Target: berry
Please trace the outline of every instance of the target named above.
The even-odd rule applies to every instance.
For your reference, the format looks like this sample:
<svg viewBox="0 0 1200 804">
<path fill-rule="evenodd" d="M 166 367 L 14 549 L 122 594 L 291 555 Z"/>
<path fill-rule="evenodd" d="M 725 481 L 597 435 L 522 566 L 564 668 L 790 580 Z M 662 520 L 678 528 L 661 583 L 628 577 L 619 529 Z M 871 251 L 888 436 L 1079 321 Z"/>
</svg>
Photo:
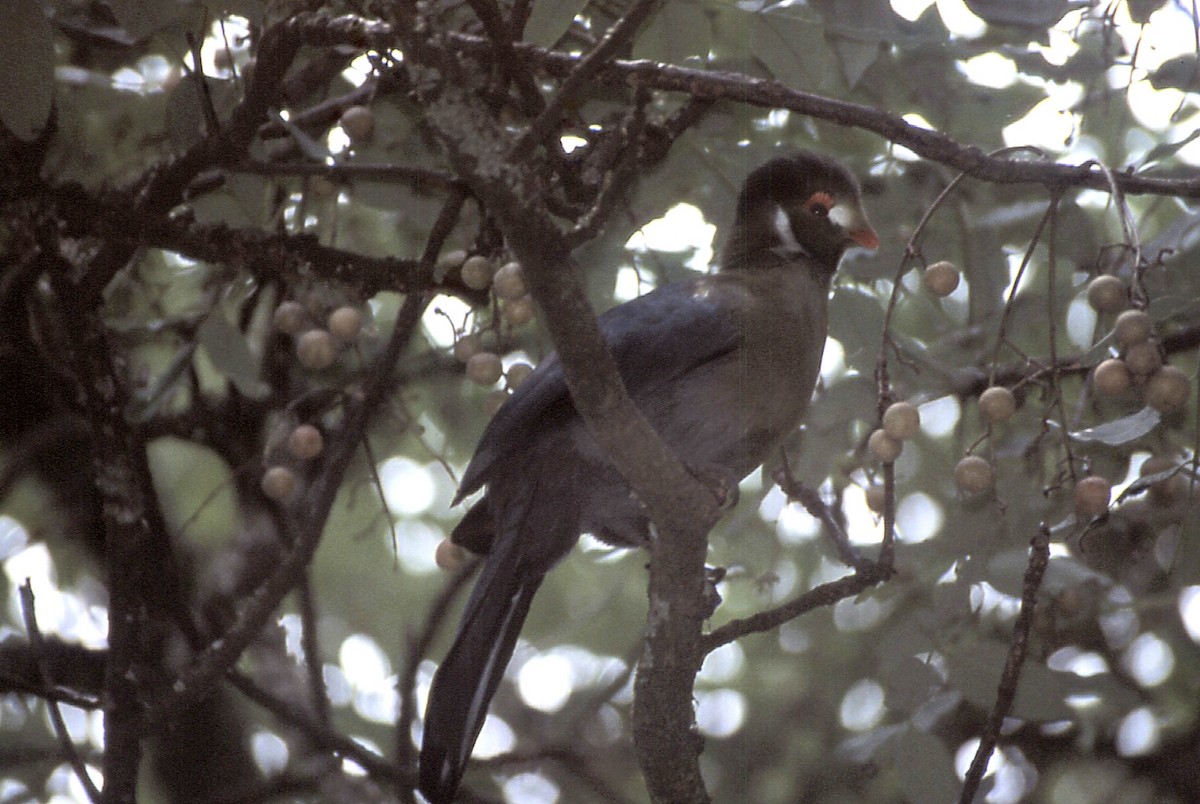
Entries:
<svg viewBox="0 0 1200 804">
<path fill-rule="evenodd" d="M 923 283 L 928 291 L 939 298 L 943 298 L 950 295 L 958 287 L 960 280 L 960 273 L 954 264 L 947 261 L 940 261 L 934 263 L 926 268 L 923 275 Z"/>
<path fill-rule="evenodd" d="M 1105 478 L 1093 475 L 1082 479 L 1076 484 L 1074 491 L 1074 505 L 1077 516 L 1084 519 L 1091 519 L 1106 512 L 1111 496 L 1111 484 Z"/>
<path fill-rule="evenodd" d="M 297 477 L 292 470 L 284 466 L 272 466 L 267 469 L 262 478 L 260 486 L 265 496 L 278 502 L 287 501 L 294 493 L 298 484 Z"/>
<path fill-rule="evenodd" d="M 1146 388 L 1146 403 L 1162 413 L 1171 413 L 1181 408 L 1186 402 L 1190 394 L 1190 381 L 1188 377 L 1182 370 L 1170 365 L 1165 365 L 1149 379 Z"/>
<path fill-rule="evenodd" d="M 1093 374 L 1093 385 L 1098 394 L 1104 396 L 1113 396 L 1122 394 L 1130 388 L 1132 383 L 1132 376 L 1124 361 L 1120 359 L 1111 358 L 1103 361 L 1095 367 Z"/>
<path fill-rule="evenodd" d="M 319 455 L 323 450 L 323 436 L 318 428 L 310 424 L 301 424 L 291 431 L 288 437 L 287 446 L 288 450 L 292 456 L 301 460 L 309 460 Z"/>
<path fill-rule="evenodd" d="M 460 362 L 467 363 L 471 357 L 482 351 L 482 340 L 478 334 L 471 333 L 458 338 L 453 347 L 453 354 Z"/>
<path fill-rule="evenodd" d="M 509 262 L 497 270 L 492 280 L 493 287 L 497 296 L 506 300 L 515 300 L 525 296 L 528 292 L 523 276 L 522 266 L 516 262 Z"/>
<path fill-rule="evenodd" d="M 1117 312 L 1127 306 L 1128 296 L 1124 282 L 1115 276 L 1103 275 L 1095 278 L 1089 283 L 1087 291 L 1087 299 L 1090 306 L 1099 313 Z"/>
<path fill-rule="evenodd" d="M 1152 338 L 1131 346 L 1127 349 L 1124 359 L 1126 366 L 1132 374 L 1143 378 L 1155 374 L 1163 365 L 1162 356 L 1157 341 Z"/>
<path fill-rule="evenodd" d="M 954 470 L 955 483 L 962 492 L 969 494 L 978 494 L 991 489 L 994 483 L 994 473 L 992 467 L 988 461 L 981 457 L 972 455 L 965 457 L 959 461 Z"/>
<path fill-rule="evenodd" d="M 469 288 L 476 290 L 485 290 L 491 284 L 493 271 L 493 264 L 488 258 L 481 255 L 475 255 L 466 259 L 461 266 L 461 274 L 463 283 Z"/>
<path fill-rule="evenodd" d="M 510 365 L 506 373 L 506 383 L 509 389 L 514 389 L 520 386 L 530 375 L 534 369 L 530 364 L 522 362 L 517 362 Z"/>
<path fill-rule="evenodd" d="M 1188 491 L 1189 482 L 1182 473 L 1177 473 L 1168 478 L 1155 482 L 1149 488 L 1149 497 L 1152 502 L 1162 506 L 1174 505 L 1184 499 Z M 1140 478 L 1169 471 L 1177 467 L 1176 461 L 1165 456 L 1153 456 L 1142 463 L 1139 472 Z"/>
<path fill-rule="evenodd" d="M 471 356 L 468 360 L 466 366 L 467 377 L 479 385 L 488 386 L 493 384 L 499 380 L 503 372 L 502 362 L 499 356 L 490 352 L 481 351 Z"/>
<path fill-rule="evenodd" d="M 909 402 L 897 402 L 890 405 L 884 412 L 882 420 L 882 429 L 891 437 L 901 441 L 911 439 L 919 432 L 920 424 L 920 417 L 918 409 Z"/>
<path fill-rule="evenodd" d="M 1016 413 L 1016 399 L 1010 390 L 1002 386 L 991 386 L 982 393 L 979 399 L 979 409 L 984 418 L 991 423 L 1001 423 L 1007 421 Z"/>
<path fill-rule="evenodd" d="M 295 335 L 304 329 L 308 322 L 306 312 L 302 304 L 295 301 L 285 301 L 278 305 L 273 314 L 272 323 L 275 329 L 286 334 Z"/>
<path fill-rule="evenodd" d="M 356 308 L 349 306 L 343 306 L 334 310 L 330 315 L 327 323 L 330 332 L 338 338 L 344 341 L 350 341 L 356 339 L 360 333 L 363 321 L 362 313 Z"/>
<path fill-rule="evenodd" d="M 296 348 L 297 357 L 303 367 L 314 370 L 321 370 L 329 367 L 334 362 L 336 355 L 333 339 L 329 332 L 323 329 L 311 329 L 301 335 L 297 341 Z"/>
<path fill-rule="evenodd" d="M 458 269 L 463 266 L 468 256 L 466 251 L 461 249 L 457 249 L 445 253 L 440 256 L 436 263 L 436 268 L 438 272 L 443 274 L 452 270 Z"/>
<path fill-rule="evenodd" d="M 458 570 L 466 561 L 469 553 L 464 548 L 447 539 L 440 541 L 435 550 L 435 562 L 438 567 L 446 571 Z"/>
<path fill-rule="evenodd" d="M 868 440 L 868 448 L 874 457 L 881 462 L 886 463 L 894 462 L 901 453 L 903 445 L 901 441 L 895 438 L 882 429 L 876 429 L 870 436 Z"/>
<path fill-rule="evenodd" d="M 864 489 L 864 496 L 868 509 L 875 513 L 880 514 L 884 512 L 886 500 L 885 488 L 883 485 L 873 484 Z"/>
<path fill-rule="evenodd" d="M 1149 316 L 1142 310 L 1127 310 L 1119 315 L 1115 324 L 1115 337 L 1118 344 L 1127 349 L 1132 346 L 1146 341 L 1152 333 L 1152 326 Z"/>
<path fill-rule="evenodd" d="M 373 137 L 375 126 L 374 114 L 370 108 L 365 106 L 351 106 L 344 111 L 340 117 L 339 124 L 342 128 L 352 143 L 357 145 L 369 143 Z"/>
<path fill-rule="evenodd" d="M 526 295 L 519 298 L 506 301 L 503 310 L 503 315 L 510 325 L 514 327 L 521 327 L 532 321 L 535 315 L 535 309 L 531 295 Z"/>
</svg>

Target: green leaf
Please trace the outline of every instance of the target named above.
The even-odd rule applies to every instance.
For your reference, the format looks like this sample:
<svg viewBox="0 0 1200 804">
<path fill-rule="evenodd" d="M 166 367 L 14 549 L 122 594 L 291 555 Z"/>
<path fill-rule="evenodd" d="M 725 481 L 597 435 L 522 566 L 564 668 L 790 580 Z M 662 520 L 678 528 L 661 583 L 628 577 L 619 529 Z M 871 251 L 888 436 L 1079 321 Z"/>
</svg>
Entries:
<svg viewBox="0 0 1200 804">
<path fill-rule="evenodd" d="M 1120 446 L 1138 440 L 1152 431 L 1161 421 L 1161 413 L 1148 405 L 1140 411 L 1094 427 L 1069 433 L 1071 439 L 1085 443 L 1101 443 L 1111 446 Z"/>
<path fill-rule="evenodd" d="M 17 137 L 26 141 L 34 140 L 44 128 L 49 117 L 54 97 L 54 54 L 52 29 L 37 0 L 5 0 L 0 6 L 0 25 L 8 34 L 0 51 L 0 122 Z"/>
<path fill-rule="evenodd" d="M 861 286 L 841 285 L 835 290 L 830 305 L 831 335 L 841 343 L 845 352 L 845 361 L 848 366 L 870 376 L 878 359 L 884 312 L 879 298 Z"/>
<path fill-rule="evenodd" d="M 848 39 L 839 39 L 833 43 L 834 48 L 838 55 L 845 81 L 849 87 L 854 88 L 866 72 L 876 61 L 881 53 L 881 45 L 877 42 L 861 42 Z"/>
<path fill-rule="evenodd" d="M 524 40 L 548 48 L 554 46 L 568 29 L 575 18 L 587 6 L 587 0 L 554 0 L 554 2 L 533 2 L 532 11 L 524 29 Z"/>
<path fill-rule="evenodd" d="M 1095 582 L 1105 589 L 1112 585 L 1112 581 L 1104 575 L 1089 568 L 1071 556 L 1057 556 L 1050 559 L 1042 582 L 1041 591 L 1047 595 L 1055 595 L 1067 588 L 1086 582 Z M 1026 548 L 1001 553 L 989 559 L 987 567 L 987 579 L 999 592 L 1015 597 L 1021 597 L 1025 574 L 1030 556 Z"/>
<path fill-rule="evenodd" d="M 1142 163 L 1149 163 L 1161 161 L 1175 155 L 1177 152 L 1195 140 L 1200 136 L 1200 129 L 1194 129 L 1191 133 L 1183 139 L 1169 143 L 1159 144 L 1150 149 L 1144 158 Z"/>
<path fill-rule="evenodd" d="M 177 383 L 185 374 L 195 354 L 196 346 L 195 342 L 189 342 L 178 349 L 166 367 L 145 390 L 138 392 L 130 401 L 126 415 L 133 421 L 145 422 L 158 413 L 164 403 L 170 400 Z"/>
<path fill-rule="evenodd" d="M 197 334 L 198 339 L 216 370 L 233 383 L 247 397 L 258 398 L 265 396 L 269 389 L 260 379 L 259 362 L 251 351 L 244 334 L 219 312 L 214 310 L 201 325 Z"/>
<path fill-rule="evenodd" d="M 1053 671 L 1027 656 L 1021 671 L 1016 697 L 1009 716 L 1037 722 L 1071 719 L 1076 715 L 1074 709 L 1065 702 L 1070 695 L 1099 694 L 1103 676 L 1084 678 L 1073 673 Z M 946 657 L 950 684 L 961 692 L 966 700 L 989 712 L 994 705 L 998 687 L 1009 650 L 1009 643 L 989 639 L 967 639 Z"/>
<path fill-rule="evenodd" d="M 205 77 L 208 90 L 208 100 L 202 95 L 195 77 L 185 76 L 167 97 L 164 114 L 167 134 L 175 145 L 182 149 L 194 144 L 205 136 L 205 123 L 204 104 L 211 101 L 218 118 L 232 106 L 238 91 L 233 81 Z"/>
<path fill-rule="evenodd" d="M 782 13 L 765 13 L 752 16 L 749 44 L 754 56 L 781 82 L 791 87 L 808 91 L 819 91 L 827 87 L 828 77 L 813 69 L 832 63 L 829 45 L 825 38 L 824 26 L 815 21 Z"/>
<path fill-rule="evenodd" d="M 707 62 L 711 46 L 712 32 L 710 20 L 703 10 L 692 3 L 675 1 L 660 6 L 634 44 L 633 58 L 680 64 L 692 59 Z"/>
<path fill-rule="evenodd" d="M 953 760 L 943 741 L 928 733 L 914 728 L 909 728 L 896 734 L 877 756 L 890 764 L 906 801 L 935 804 L 955 801 L 959 791 L 959 784 L 955 773 Z"/>
<path fill-rule="evenodd" d="M 1062 17 L 1075 8 L 1089 4 L 1070 0 L 964 0 L 966 5 L 972 12 L 992 25 L 1007 25 L 1040 30 L 1054 26 Z"/>
</svg>

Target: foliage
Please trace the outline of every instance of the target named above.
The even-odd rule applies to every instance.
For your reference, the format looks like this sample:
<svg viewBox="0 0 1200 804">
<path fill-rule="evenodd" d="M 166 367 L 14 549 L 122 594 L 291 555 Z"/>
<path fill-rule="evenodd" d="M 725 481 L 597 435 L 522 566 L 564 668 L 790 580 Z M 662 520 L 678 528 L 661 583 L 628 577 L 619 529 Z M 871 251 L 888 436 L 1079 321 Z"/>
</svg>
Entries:
<svg viewBox="0 0 1200 804">
<path fill-rule="evenodd" d="M 397 3 L 369 13 L 353 3 L 306 3 L 304 12 L 248 2 L 8 0 L 0 21 L 24 34 L 0 54 L 0 370 L 6 415 L 0 426 L 0 552 L 9 607 L 0 630 L 0 800 L 82 796 L 85 764 L 108 801 L 386 800 L 411 796 L 418 705 L 449 636 L 464 578 L 435 569 L 434 549 L 460 516 L 449 504 L 478 435 L 520 369 L 556 348 L 544 323 L 522 324 L 523 292 L 501 299 L 461 268 L 468 253 L 496 268 L 545 243 L 515 242 L 496 193 L 510 191 L 566 238 L 595 308 L 701 269 L 710 257 L 707 224 L 727 225 L 742 176 L 785 146 L 835 153 L 861 176 L 880 251 L 849 254 L 834 285 L 827 367 L 804 429 L 787 444 L 788 474 L 773 463 L 743 482 L 740 502 L 711 533 L 709 563 L 727 569 L 694 692 L 706 791 L 717 801 L 943 801 L 959 799 L 979 738 L 999 744 L 976 801 L 1199 801 L 1200 567 L 1195 499 L 1198 393 L 1181 405 L 1147 405 L 1150 376 L 1111 397 L 1095 392 L 1092 369 L 1131 350 L 1113 335 L 1117 312 L 1088 305 L 1091 278 L 1114 275 L 1153 325 L 1153 352 L 1194 382 L 1200 326 L 1197 219 L 1196 54 L 1172 47 L 1172 31 L 1194 36 L 1195 21 L 1168 2 L 967 2 L 965 9 L 879 0 Z M 470 788 L 516 801 L 643 801 L 654 762 L 632 744 L 632 684 L 646 613 L 646 555 L 610 552 L 587 538 L 541 591 L 467 779 Z M 874 463 L 866 441 L 894 400 L 919 403 L 924 426 L 891 468 Z M 955 487 L 955 465 L 970 453 L 994 468 L 994 491 L 970 495 Z M 1114 485 L 1105 513 L 1085 516 L 1074 489 L 1089 474 Z M 991 384 L 1013 390 L 1016 415 L 989 422 L 976 402 Z M 829 536 L 840 522 L 880 574 L 854 573 Z M 945 299 L 922 287 L 925 266 L 949 260 L 963 280 Z M 306 422 L 324 437 L 317 457 L 301 457 L 289 439 Z M 463 359 L 478 349 L 503 356 L 504 378 Z M 338 329 L 328 316 L 347 307 L 362 315 L 362 332 Z M 868 510 L 863 490 L 883 484 L 882 517 Z M 291 473 L 283 488 L 262 482 L 271 466 Z M 742 619 L 766 611 L 777 618 L 765 632 Z M 328 330 L 329 343 L 301 346 L 308 330 Z M 529 282 L 549 321 L 556 302 Z M 692 222 L 659 241 L 663 219 Z M 279 320 L 284 303 L 295 303 L 296 327 Z M 447 142 L 452 127 L 479 135 Z"/>
</svg>

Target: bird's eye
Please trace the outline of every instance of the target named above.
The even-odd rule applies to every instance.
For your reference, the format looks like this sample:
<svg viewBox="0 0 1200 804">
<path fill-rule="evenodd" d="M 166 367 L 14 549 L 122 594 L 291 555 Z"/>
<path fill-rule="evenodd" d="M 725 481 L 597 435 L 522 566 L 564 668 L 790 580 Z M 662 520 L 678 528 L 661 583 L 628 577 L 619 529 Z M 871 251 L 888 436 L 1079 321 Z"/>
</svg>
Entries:
<svg viewBox="0 0 1200 804">
<path fill-rule="evenodd" d="M 806 203 L 806 207 L 810 213 L 819 217 L 828 217 L 830 211 L 834 205 L 834 199 L 829 193 L 823 192 L 815 192 Z"/>
</svg>

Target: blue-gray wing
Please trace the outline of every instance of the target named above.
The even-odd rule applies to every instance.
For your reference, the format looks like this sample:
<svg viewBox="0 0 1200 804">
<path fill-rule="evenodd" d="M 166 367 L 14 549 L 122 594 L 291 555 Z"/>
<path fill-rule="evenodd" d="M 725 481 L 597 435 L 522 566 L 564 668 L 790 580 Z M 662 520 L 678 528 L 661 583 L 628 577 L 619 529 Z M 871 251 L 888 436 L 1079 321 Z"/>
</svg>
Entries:
<svg viewBox="0 0 1200 804">
<path fill-rule="evenodd" d="M 597 319 L 630 396 L 636 399 L 654 395 L 656 388 L 736 349 L 741 337 L 733 311 L 715 294 L 698 292 L 702 280 L 668 285 L 606 311 Z M 539 432 L 560 426 L 576 415 L 557 354 L 549 355 L 492 418 L 464 475 L 456 501 L 485 485 L 493 465 L 537 437 Z"/>
</svg>

